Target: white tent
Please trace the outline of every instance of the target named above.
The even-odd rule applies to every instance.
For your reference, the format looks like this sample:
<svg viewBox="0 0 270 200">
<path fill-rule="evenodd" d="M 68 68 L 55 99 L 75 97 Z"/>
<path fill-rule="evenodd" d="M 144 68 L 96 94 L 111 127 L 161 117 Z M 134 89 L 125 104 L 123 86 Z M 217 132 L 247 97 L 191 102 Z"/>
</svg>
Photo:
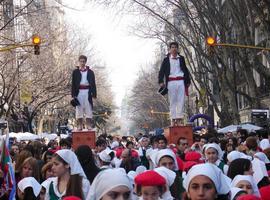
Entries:
<svg viewBox="0 0 270 200">
<path fill-rule="evenodd" d="M 236 132 L 239 129 L 245 129 L 249 132 L 256 131 L 261 129 L 263 128 L 249 123 L 245 123 L 247 124 L 234 125 L 230 125 L 225 127 L 218 130 L 218 133 Z"/>
</svg>

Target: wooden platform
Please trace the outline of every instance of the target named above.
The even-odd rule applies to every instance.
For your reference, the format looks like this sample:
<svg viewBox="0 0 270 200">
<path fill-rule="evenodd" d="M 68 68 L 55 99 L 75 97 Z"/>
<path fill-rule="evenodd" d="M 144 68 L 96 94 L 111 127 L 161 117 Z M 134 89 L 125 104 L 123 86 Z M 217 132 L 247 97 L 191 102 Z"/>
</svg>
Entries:
<svg viewBox="0 0 270 200">
<path fill-rule="evenodd" d="M 169 127 L 164 130 L 164 134 L 166 138 L 167 139 L 169 144 L 177 144 L 177 140 L 181 137 L 183 137 L 187 139 L 190 146 L 193 144 L 193 135 L 192 126 L 184 125 L 186 126 L 179 126 Z"/>
<path fill-rule="evenodd" d="M 87 145 L 92 149 L 96 148 L 95 147 L 96 136 L 95 131 L 73 131 L 72 134 L 72 147 L 75 151 L 80 145 Z"/>
</svg>

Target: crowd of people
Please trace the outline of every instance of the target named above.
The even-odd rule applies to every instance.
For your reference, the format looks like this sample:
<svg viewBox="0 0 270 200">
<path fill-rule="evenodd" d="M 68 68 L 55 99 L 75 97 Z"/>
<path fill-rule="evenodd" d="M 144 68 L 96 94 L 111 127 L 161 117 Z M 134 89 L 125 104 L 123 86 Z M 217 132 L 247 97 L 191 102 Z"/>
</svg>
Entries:
<svg viewBox="0 0 270 200">
<path fill-rule="evenodd" d="M 264 131 L 249 133 L 245 130 L 239 130 L 234 133 L 227 133 L 219 137 L 214 130 L 208 130 L 204 135 L 195 135 L 193 143 L 183 137 L 179 138 L 176 144 L 170 144 L 162 134 L 153 136 L 140 134 L 136 137 L 132 136 L 114 136 L 102 135 L 97 138 L 95 149 L 83 144 L 76 149 L 72 149 L 72 139 L 68 138 L 57 141 L 51 141 L 47 144 L 43 141 L 16 142 L 15 139 L 10 145 L 10 151 L 16 182 L 16 199 L 23 200 L 56 200 L 60 199 L 67 200 L 75 199 L 88 200 L 148 200 L 212 200 L 216 199 L 241 200 L 260 200 L 270 200 L 270 180 L 269 176 L 270 168 L 270 132 Z M 9 199 L 11 191 L 4 190 L 4 180 L 3 173 L 0 173 L 1 193 L 1 199 Z"/>
</svg>

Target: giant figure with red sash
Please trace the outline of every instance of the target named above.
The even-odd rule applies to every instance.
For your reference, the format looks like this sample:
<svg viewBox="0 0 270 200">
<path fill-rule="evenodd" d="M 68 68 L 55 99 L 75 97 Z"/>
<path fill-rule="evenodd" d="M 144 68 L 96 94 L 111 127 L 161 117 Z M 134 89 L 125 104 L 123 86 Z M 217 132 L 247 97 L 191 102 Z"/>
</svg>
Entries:
<svg viewBox="0 0 270 200">
<path fill-rule="evenodd" d="M 87 57 L 83 55 L 82 55 L 80 56 L 79 57 L 79 66 L 73 71 L 72 76 L 72 96 L 73 100 L 71 102 L 72 105 L 76 107 L 76 112 L 77 126 L 78 130 L 82 130 L 84 126 L 83 125 L 83 119 L 85 116 L 86 120 L 86 123 L 85 128 L 89 130 L 93 127 L 93 102 L 92 98 L 96 98 L 97 94 L 96 89 L 95 76 L 93 71 L 87 66 L 86 67 Z"/>
<path fill-rule="evenodd" d="M 163 91 L 160 93 L 164 95 L 168 93 L 169 102 L 170 106 L 170 115 L 172 123 L 172 126 L 182 125 L 184 116 L 184 110 L 185 96 L 188 96 L 188 88 L 191 82 L 189 72 L 186 66 L 184 57 L 178 53 L 179 46 L 177 42 L 172 42 L 169 46 L 169 53 L 163 61 L 159 72 L 158 81 L 161 87 L 160 91 Z"/>
</svg>

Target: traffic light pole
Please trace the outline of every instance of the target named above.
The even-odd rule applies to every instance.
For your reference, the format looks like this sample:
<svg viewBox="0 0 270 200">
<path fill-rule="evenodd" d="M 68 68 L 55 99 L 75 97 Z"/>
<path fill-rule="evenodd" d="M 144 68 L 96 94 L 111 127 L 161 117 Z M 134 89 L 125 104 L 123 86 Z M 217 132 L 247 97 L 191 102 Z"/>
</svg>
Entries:
<svg viewBox="0 0 270 200">
<path fill-rule="evenodd" d="M 6 47 L 0 48 L 0 52 L 3 52 L 18 48 L 25 47 L 30 47 L 31 45 L 31 47 L 35 45 L 33 44 L 20 44 L 18 45 L 11 45 Z"/>
<path fill-rule="evenodd" d="M 220 46 L 229 47 L 242 48 L 246 48 L 260 50 L 270 51 L 270 48 L 260 47 L 248 45 L 233 44 L 223 43 L 216 43 L 210 46 Z"/>
</svg>

